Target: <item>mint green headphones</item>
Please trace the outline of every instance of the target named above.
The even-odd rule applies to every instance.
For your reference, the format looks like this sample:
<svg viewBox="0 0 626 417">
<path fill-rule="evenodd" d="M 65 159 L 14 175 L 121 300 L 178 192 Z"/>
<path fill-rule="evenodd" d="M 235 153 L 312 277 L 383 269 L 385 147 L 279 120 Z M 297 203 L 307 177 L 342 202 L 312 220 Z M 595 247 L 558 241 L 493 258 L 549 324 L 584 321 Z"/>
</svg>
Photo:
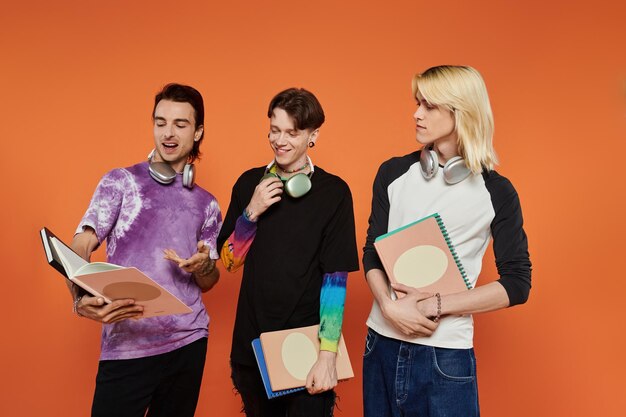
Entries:
<svg viewBox="0 0 626 417">
<path fill-rule="evenodd" d="M 299 198 L 307 194 L 311 190 L 312 186 L 311 177 L 314 171 L 314 167 L 309 158 L 308 162 L 312 170 L 308 174 L 302 173 L 298 173 L 288 178 L 282 178 L 276 172 L 271 172 L 272 168 L 277 164 L 273 160 L 266 168 L 265 173 L 261 179 L 260 182 L 267 178 L 275 177 L 283 181 L 285 193 L 292 198 Z"/>
</svg>

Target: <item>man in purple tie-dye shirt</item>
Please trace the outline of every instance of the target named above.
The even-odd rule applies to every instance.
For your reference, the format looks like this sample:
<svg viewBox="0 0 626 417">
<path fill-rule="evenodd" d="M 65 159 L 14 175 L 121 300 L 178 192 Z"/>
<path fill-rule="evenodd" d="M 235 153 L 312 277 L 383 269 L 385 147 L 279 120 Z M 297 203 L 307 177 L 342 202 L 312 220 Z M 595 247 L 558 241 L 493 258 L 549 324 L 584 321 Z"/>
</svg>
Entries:
<svg viewBox="0 0 626 417">
<path fill-rule="evenodd" d="M 137 267 L 193 309 L 189 314 L 142 318 L 142 308 L 131 299 L 117 300 L 107 304 L 100 298 L 81 293 L 77 287 L 71 287 L 76 312 L 79 316 L 103 323 L 101 352 L 91 416 L 142 416 L 170 416 L 194 416 L 203 372 L 207 344 L 209 319 L 200 294 L 210 289 L 218 280 L 216 240 L 222 221 L 217 201 L 209 192 L 193 184 L 193 162 L 199 155 L 199 147 L 203 137 L 204 108 L 201 94 L 191 87 L 177 84 L 168 84 L 156 95 L 153 113 L 155 149 L 149 160 L 130 167 L 109 171 L 100 181 L 89 206 L 77 229 L 71 248 L 86 259 L 106 239 L 107 261 L 120 265 Z"/>
</svg>

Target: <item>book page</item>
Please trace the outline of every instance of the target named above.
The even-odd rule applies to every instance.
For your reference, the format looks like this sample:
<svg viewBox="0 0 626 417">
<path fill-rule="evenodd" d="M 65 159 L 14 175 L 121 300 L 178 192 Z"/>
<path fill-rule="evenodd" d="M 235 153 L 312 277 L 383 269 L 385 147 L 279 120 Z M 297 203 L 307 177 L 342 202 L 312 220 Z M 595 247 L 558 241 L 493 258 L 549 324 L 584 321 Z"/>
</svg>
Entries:
<svg viewBox="0 0 626 417">
<path fill-rule="evenodd" d="M 89 274 L 108 271 L 121 269 L 125 267 L 117 265 L 103 262 L 93 262 L 82 266 L 75 272 L 74 276 L 88 275 Z"/>
<path fill-rule="evenodd" d="M 74 276 L 76 271 L 77 271 L 83 266 L 88 264 L 88 262 L 79 256 L 73 251 L 63 243 L 55 237 L 51 237 L 50 240 L 51 243 L 54 247 L 70 279 Z"/>
</svg>

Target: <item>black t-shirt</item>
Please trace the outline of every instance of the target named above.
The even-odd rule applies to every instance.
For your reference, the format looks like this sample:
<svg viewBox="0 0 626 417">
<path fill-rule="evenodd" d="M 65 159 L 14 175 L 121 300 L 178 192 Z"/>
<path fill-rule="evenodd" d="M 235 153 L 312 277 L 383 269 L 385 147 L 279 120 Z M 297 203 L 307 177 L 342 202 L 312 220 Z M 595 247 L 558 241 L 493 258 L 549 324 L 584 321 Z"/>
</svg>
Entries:
<svg viewBox="0 0 626 417">
<path fill-rule="evenodd" d="M 231 354 L 231 360 L 236 363 L 251 365 L 256 364 L 250 343 L 263 332 L 319 324 L 320 296 L 323 275 L 327 273 L 358 270 L 358 265 L 352 197 L 348 185 L 340 178 L 316 166 L 312 178 L 312 189 L 304 196 L 296 199 L 283 195 L 282 200 L 273 205 L 258 218 L 256 235 L 245 260 L 236 316 Z M 255 188 L 265 171 L 265 167 L 251 169 L 240 176 L 233 188 L 230 205 L 218 239 L 218 248 L 233 233 L 236 221 L 250 201 Z"/>
</svg>

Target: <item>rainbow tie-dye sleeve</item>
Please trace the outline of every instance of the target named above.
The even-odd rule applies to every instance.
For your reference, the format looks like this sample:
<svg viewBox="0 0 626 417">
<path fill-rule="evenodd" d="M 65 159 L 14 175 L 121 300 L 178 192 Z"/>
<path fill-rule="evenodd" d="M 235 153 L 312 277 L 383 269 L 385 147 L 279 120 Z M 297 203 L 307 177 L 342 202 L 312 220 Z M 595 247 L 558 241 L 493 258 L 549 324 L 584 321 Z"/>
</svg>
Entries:
<svg viewBox="0 0 626 417">
<path fill-rule="evenodd" d="M 345 300 L 346 294 L 347 272 L 324 273 L 320 297 L 320 328 L 319 332 L 320 344 L 320 350 L 324 350 L 333 352 L 337 352 L 338 345 L 341 333 Z"/>
<path fill-rule="evenodd" d="M 225 267 L 229 272 L 233 272 L 239 269 L 244 263 L 246 256 L 255 237 L 257 228 L 257 223 L 249 220 L 242 214 L 236 221 L 235 227 L 233 232 L 222 246 L 220 254 L 221 259 Z"/>
</svg>

